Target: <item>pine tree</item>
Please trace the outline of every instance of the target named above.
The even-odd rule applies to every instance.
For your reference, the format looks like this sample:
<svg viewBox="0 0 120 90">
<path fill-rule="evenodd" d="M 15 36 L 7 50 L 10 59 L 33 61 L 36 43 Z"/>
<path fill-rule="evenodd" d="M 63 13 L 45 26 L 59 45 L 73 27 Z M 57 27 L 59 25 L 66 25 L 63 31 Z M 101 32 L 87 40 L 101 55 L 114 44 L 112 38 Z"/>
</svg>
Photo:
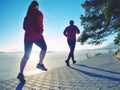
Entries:
<svg viewBox="0 0 120 90">
<path fill-rule="evenodd" d="M 78 39 L 78 41 L 82 43 L 82 44 L 86 43 L 90 44 L 94 44 L 96 45 L 101 43 L 106 40 L 105 38 L 110 35 L 112 34 L 119 33 L 120 31 L 120 0 L 86 0 L 82 5 L 82 6 L 85 10 L 85 13 L 84 14 L 80 16 L 81 21 L 81 25 L 82 25 L 84 29 L 81 36 Z"/>
</svg>

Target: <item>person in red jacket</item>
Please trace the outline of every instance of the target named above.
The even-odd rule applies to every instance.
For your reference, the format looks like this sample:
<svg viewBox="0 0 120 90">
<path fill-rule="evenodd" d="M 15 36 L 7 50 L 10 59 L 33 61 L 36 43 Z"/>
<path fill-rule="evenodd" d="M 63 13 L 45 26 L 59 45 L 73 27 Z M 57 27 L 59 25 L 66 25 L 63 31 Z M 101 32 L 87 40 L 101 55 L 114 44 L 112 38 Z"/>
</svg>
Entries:
<svg viewBox="0 0 120 90">
<path fill-rule="evenodd" d="M 70 25 L 66 27 L 63 33 L 67 38 L 67 42 L 69 46 L 70 50 L 67 60 L 65 62 L 67 66 L 70 66 L 69 63 L 70 58 L 72 58 L 73 64 L 77 63 L 76 62 L 74 59 L 74 51 L 76 43 L 76 34 L 79 34 L 80 32 L 80 31 L 77 26 L 74 25 L 74 21 L 72 20 L 70 20 Z"/>
<path fill-rule="evenodd" d="M 37 46 L 41 48 L 41 51 L 39 57 L 39 62 L 36 67 L 42 70 L 47 71 L 47 68 L 44 66 L 43 61 L 44 58 L 46 53 L 47 48 L 46 43 L 44 39 L 43 34 L 42 34 L 44 30 L 43 29 L 43 15 L 41 11 L 39 10 L 38 9 L 39 5 L 37 1 L 32 1 L 29 7 L 26 15 L 24 19 L 23 26 L 24 31 L 25 29 L 24 44 L 24 55 L 21 61 L 20 67 L 20 71 L 17 77 L 17 79 L 19 79 L 21 81 L 25 81 L 23 72 L 26 64 L 30 56 L 31 51 L 32 49 L 33 43 L 37 45 Z"/>
</svg>

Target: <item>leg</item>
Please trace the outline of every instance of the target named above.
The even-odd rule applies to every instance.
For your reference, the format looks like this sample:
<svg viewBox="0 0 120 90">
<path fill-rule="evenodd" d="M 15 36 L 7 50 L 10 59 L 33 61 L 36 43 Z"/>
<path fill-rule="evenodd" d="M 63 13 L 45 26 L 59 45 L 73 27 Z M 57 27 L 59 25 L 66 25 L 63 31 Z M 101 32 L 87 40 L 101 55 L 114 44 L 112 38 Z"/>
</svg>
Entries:
<svg viewBox="0 0 120 90">
<path fill-rule="evenodd" d="M 68 67 L 69 65 L 69 61 L 71 57 L 74 65 L 76 62 L 74 59 L 74 52 L 76 41 L 77 40 L 69 40 L 67 41 L 69 46 L 70 50 L 67 60 L 66 61 Z"/>
<path fill-rule="evenodd" d="M 76 62 L 76 60 L 74 58 L 74 52 L 73 50 L 72 60 L 74 65 Z"/>
<path fill-rule="evenodd" d="M 69 57 L 68 55 L 68 59 L 69 61 L 71 57 L 73 62 L 74 60 L 74 48 L 72 46 L 70 49 Z"/>
<path fill-rule="evenodd" d="M 46 54 L 47 47 L 45 42 L 44 39 L 41 43 L 41 47 L 40 45 L 41 49 L 41 51 L 39 55 L 39 63 L 42 64 L 43 64 L 43 61 Z"/>
<path fill-rule="evenodd" d="M 74 53 L 76 42 L 76 40 L 73 40 L 72 42 L 71 49 L 72 55 L 71 53 L 73 64 L 77 63 L 76 62 L 74 58 Z"/>
<path fill-rule="evenodd" d="M 72 56 L 71 55 L 72 53 L 72 49 L 71 46 L 72 48 L 72 44 L 71 40 L 67 40 L 68 45 L 70 49 L 70 50 L 67 60 L 65 61 L 67 66 L 71 66 L 69 65 L 69 61 Z"/>
<path fill-rule="evenodd" d="M 70 50 L 67 60 L 69 61 L 70 59 L 71 57 L 73 61 L 74 59 L 74 52 L 76 40 L 67 40 Z"/>
<path fill-rule="evenodd" d="M 20 73 L 23 74 L 24 69 L 27 62 L 29 58 L 31 51 L 33 43 L 31 42 L 24 42 L 24 45 L 25 49 L 24 47 L 25 52 L 23 57 L 21 61 L 20 68 Z"/>
<path fill-rule="evenodd" d="M 44 68 L 40 68 L 43 70 L 47 70 L 44 66 L 43 63 L 44 58 L 46 54 L 47 47 L 44 39 L 41 39 L 34 42 L 34 43 L 41 48 L 41 51 L 39 55 L 39 64 L 37 65 L 42 65 L 43 67 Z"/>
<path fill-rule="evenodd" d="M 17 79 L 18 79 L 23 82 L 25 82 L 24 76 L 23 73 L 25 66 L 29 58 L 31 52 L 32 46 L 33 43 L 31 42 L 24 42 L 24 50 L 25 52 L 20 64 L 20 71 L 17 77 Z"/>
</svg>

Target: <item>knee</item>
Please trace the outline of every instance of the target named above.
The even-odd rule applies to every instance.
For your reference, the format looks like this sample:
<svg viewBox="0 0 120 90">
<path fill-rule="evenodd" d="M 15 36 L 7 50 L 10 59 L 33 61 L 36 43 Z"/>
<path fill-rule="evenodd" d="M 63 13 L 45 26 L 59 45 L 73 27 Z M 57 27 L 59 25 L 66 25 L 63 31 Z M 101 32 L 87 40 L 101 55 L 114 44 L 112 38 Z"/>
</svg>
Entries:
<svg viewBox="0 0 120 90">
<path fill-rule="evenodd" d="M 29 55 L 24 55 L 23 59 L 24 58 L 26 60 L 30 59 L 29 58 Z"/>
<path fill-rule="evenodd" d="M 41 50 L 46 52 L 47 50 L 47 46 L 46 45 L 42 48 L 43 49 Z"/>
<path fill-rule="evenodd" d="M 74 50 L 74 48 L 70 48 L 70 51 L 73 52 Z"/>
</svg>

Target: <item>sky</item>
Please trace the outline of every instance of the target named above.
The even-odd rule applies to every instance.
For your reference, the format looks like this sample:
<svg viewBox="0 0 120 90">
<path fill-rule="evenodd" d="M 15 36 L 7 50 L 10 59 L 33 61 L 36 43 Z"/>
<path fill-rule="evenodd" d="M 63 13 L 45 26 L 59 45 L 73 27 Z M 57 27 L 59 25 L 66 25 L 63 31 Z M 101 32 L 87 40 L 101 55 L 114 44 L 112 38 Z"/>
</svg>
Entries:
<svg viewBox="0 0 120 90">
<path fill-rule="evenodd" d="M 67 43 L 66 38 L 63 34 L 65 27 L 69 25 L 69 21 L 72 20 L 74 20 L 74 24 L 79 28 L 81 32 L 77 37 L 79 37 L 83 30 L 83 27 L 81 26 L 80 15 L 83 14 L 84 14 L 84 10 L 81 5 L 84 1 L 85 0 L 37 0 L 39 4 L 39 10 L 42 11 L 42 12 L 44 16 L 44 33 L 43 33 L 47 46 L 48 50 L 53 51 L 65 51 L 69 50 Z M 13 52 L 18 51 L 23 51 L 24 49 L 24 35 L 23 24 L 23 20 L 26 14 L 28 7 L 32 1 L 33 0 L 0 0 L 0 40 L 0 51 L 4 51 L 8 52 L 9 51 Z M 81 45 L 78 41 L 76 44 L 76 50 L 90 49 L 97 48 L 105 46 L 111 42 L 113 38 L 113 37 L 110 36 L 107 42 L 105 42 L 101 45 L 97 46 L 90 45 L 84 44 L 86 45 Z M 39 48 L 38 47 L 34 45 L 33 48 L 33 50 L 39 50 Z"/>
</svg>

